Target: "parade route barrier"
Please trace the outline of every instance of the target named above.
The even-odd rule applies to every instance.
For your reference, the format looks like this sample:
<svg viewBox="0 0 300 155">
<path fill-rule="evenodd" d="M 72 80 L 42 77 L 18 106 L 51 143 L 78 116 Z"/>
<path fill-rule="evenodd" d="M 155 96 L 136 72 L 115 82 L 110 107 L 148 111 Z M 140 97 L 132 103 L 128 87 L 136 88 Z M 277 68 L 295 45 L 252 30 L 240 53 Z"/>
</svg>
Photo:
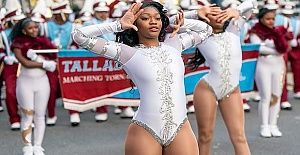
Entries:
<svg viewBox="0 0 300 155">
<path fill-rule="evenodd" d="M 126 106 L 139 106 L 139 92 L 135 87 L 134 90 L 130 84 L 130 79 L 125 72 L 122 70 L 121 65 L 113 61 L 99 56 L 91 52 L 84 50 L 60 50 L 58 53 L 58 65 L 60 84 L 62 93 L 62 97 L 65 109 L 84 111 L 97 107 L 105 105 Z M 250 92 L 253 88 L 254 76 L 258 54 L 259 45 L 253 44 L 242 45 L 243 54 L 243 60 L 242 69 L 240 77 L 240 87 L 242 92 Z M 201 78 L 209 72 L 209 66 L 205 63 L 196 70 L 191 70 L 186 68 L 185 77 L 185 88 L 188 101 L 192 101 L 194 87 Z M 193 56 L 195 49 L 191 48 L 183 52 L 183 60 L 186 64 L 188 58 Z"/>
</svg>

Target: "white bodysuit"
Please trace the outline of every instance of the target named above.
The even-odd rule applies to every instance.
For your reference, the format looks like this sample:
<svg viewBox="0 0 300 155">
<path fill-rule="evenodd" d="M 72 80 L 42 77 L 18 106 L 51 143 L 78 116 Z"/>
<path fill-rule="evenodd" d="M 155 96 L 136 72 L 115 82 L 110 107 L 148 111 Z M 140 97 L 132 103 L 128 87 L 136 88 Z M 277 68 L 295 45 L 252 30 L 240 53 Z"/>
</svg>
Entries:
<svg viewBox="0 0 300 155">
<path fill-rule="evenodd" d="M 140 91 L 141 97 L 140 105 L 133 119 L 133 123 L 134 123 L 143 127 L 150 132 L 161 145 L 167 145 L 172 141 L 181 127 L 187 119 L 186 112 L 186 101 L 184 85 L 184 65 L 181 56 L 181 52 L 172 47 L 162 43 L 157 47 L 152 47 L 138 46 L 138 50 L 134 56 L 129 61 L 123 65 L 123 68 L 137 86 L 139 91 Z"/>
<path fill-rule="evenodd" d="M 203 41 L 203 39 L 211 34 L 212 30 L 208 25 L 200 21 L 195 21 L 192 23 L 186 22 L 192 29 L 196 29 L 200 31 L 196 33 L 194 32 L 183 33 L 172 38 L 168 39 L 164 42 L 160 42 L 159 46 L 153 47 L 146 47 L 142 44 L 132 47 L 126 45 L 110 41 L 108 42 L 98 38 L 88 40 L 86 36 L 93 37 L 110 32 L 116 32 L 118 29 L 118 23 L 116 22 L 105 24 L 93 25 L 81 28 L 73 33 L 73 39 L 80 45 L 96 53 L 106 57 L 111 58 L 123 64 L 123 68 L 135 84 L 140 92 L 140 105 L 133 118 L 132 122 L 144 128 L 149 131 L 161 146 L 165 147 L 172 142 L 180 129 L 187 119 L 186 108 L 186 99 L 184 85 L 184 66 L 181 54 L 183 48 L 188 48 Z"/>
<path fill-rule="evenodd" d="M 221 100 L 229 96 L 232 91 L 239 85 L 239 80 L 242 62 L 242 54 L 239 36 L 230 32 L 226 31 L 218 34 L 211 35 L 203 44 L 198 45 L 198 49 L 199 49 L 209 65 L 210 69 L 209 73 L 202 77 L 209 86 L 214 94 L 217 100 Z"/>
<path fill-rule="evenodd" d="M 240 29 L 246 21 L 250 16 L 255 5 L 251 0 L 242 3 L 238 8 L 240 10 L 241 16 L 237 21 L 236 25 L 231 21 L 225 31 L 217 34 L 213 34 L 202 43 L 197 46 L 209 65 L 210 69 L 209 73 L 204 76 L 203 79 L 208 85 L 215 96 L 217 100 L 221 100 L 229 96 L 239 85 L 239 80 L 242 63 L 242 53 L 240 39 Z"/>
</svg>

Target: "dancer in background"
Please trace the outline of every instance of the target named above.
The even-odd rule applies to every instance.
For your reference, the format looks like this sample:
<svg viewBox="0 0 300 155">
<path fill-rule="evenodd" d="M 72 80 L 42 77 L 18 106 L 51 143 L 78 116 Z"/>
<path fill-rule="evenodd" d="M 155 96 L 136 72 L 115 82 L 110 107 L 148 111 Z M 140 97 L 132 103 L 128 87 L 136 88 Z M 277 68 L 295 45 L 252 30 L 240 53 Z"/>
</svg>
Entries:
<svg viewBox="0 0 300 155">
<path fill-rule="evenodd" d="M 239 87 L 239 80 L 242 63 L 242 53 L 240 39 L 240 29 L 252 13 L 252 9 L 257 7 L 256 1 L 249 0 L 244 2 L 236 8 L 229 8 L 224 10 L 224 12 L 218 15 L 209 15 L 203 19 L 213 28 L 213 34 L 204 42 L 198 45 L 195 56 L 189 63 L 190 67 L 196 68 L 205 61 L 209 64 L 210 69 L 209 73 L 204 76 L 197 84 L 194 91 L 194 99 L 195 112 L 198 128 L 198 142 L 200 155 L 210 155 L 211 146 L 215 124 L 217 110 L 217 106 L 219 106 L 220 110 L 229 134 L 232 143 L 234 147 L 234 151 L 236 155 L 242 155 L 250 154 L 250 150 L 247 141 L 244 128 L 244 114 L 241 93 Z"/>
<path fill-rule="evenodd" d="M 292 40 L 288 41 L 288 43 L 290 47 L 288 51 L 284 55 L 286 67 L 285 79 L 283 87 L 283 90 L 281 98 L 281 109 L 284 110 L 292 110 L 292 106 L 289 102 L 288 100 L 287 79 L 288 67 L 288 63 L 290 63 L 291 70 L 293 77 L 293 81 L 294 85 L 293 90 L 293 94 L 295 98 L 300 98 L 300 52 L 298 39 L 297 39 L 300 35 L 300 30 L 299 32 L 300 26 L 300 20 L 294 17 L 293 16 L 296 4 L 293 2 L 287 1 L 289 2 L 282 2 L 281 7 L 281 13 L 284 17 L 285 21 L 289 21 L 291 23 L 288 23 L 292 31 Z M 276 17 L 275 20 L 276 22 Z"/>
</svg>

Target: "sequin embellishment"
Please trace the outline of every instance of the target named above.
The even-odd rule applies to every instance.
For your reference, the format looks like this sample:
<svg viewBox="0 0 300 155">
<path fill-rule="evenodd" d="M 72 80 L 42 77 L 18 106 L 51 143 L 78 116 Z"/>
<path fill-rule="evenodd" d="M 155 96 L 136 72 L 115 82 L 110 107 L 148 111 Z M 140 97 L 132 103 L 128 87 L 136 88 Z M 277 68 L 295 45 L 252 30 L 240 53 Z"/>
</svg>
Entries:
<svg viewBox="0 0 300 155">
<path fill-rule="evenodd" d="M 158 68 L 157 72 L 157 76 L 156 80 L 161 83 L 158 92 L 161 97 L 161 102 L 160 113 L 163 115 L 162 120 L 164 120 L 164 124 L 160 132 L 162 136 L 161 140 L 163 145 L 164 145 L 169 142 L 172 137 L 172 131 L 176 128 L 177 124 L 174 121 L 172 108 L 176 105 L 172 102 L 171 90 L 171 86 L 170 86 L 173 82 L 173 74 L 170 69 L 170 64 L 173 60 L 169 58 L 170 54 L 167 50 L 164 49 L 162 44 L 156 47 L 147 47 L 141 44 L 136 46 L 139 48 L 144 50 L 142 51 L 146 51 L 146 55 L 149 56 L 151 63 L 155 64 Z"/>
<path fill-rule="evenodd" d="M 229 91 L 230 92 L 231 92 L 233 87 L 232 86 L 230 82 L 230 74 L 231 76 L 229 65 L 231 57 L 230 53 L 231 45 L 230 40 L 231 40 L 227 33 L 217 33 L 219 34 L 214 34 L 214 38 L 218 45 L 220 45 L 219 47 L 218 54 L 219 64 L 222 71 L 221 77 L 220 77 L 222 80 L 222 85 L 221 83 L 219 87 L 223 89 L 222 90 L 220 95 L 223 99 L 223 97 L 227 97 Z"/>
</svg>

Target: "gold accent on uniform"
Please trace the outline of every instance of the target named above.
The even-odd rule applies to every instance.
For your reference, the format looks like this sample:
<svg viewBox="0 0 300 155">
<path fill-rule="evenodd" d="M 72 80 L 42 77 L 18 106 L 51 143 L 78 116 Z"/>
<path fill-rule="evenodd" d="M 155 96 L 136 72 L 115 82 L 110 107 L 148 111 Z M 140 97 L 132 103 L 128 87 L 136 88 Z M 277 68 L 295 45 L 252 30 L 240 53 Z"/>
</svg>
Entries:
<svg viewBox="0 0 300 155">
<path fill-rule="evenodd" d="M 18 66 L 17 70 L 16 77 L 19 77 L 21 70 L 21 63 L 19 63 Z"/>
<path fill-rule="evenodd" d="M 271 99 L 270 106 L 272 106 L 276 105 L 276 104 L 278 101 L 278 97 L 276 95 L 272 94 L 271 95 Z"/>
<path fill-rule="evenodd" d="M 21 131 L 23 142 L 26 144 L 30 144 L 31 142 L 32 141 L 28 141 L 26 138 L 26 136 L 32 132 L 32 128 L 31 123 L 28 128 L 22 128 L 22 133 Z M 32 110 L 28 110 L 21 108 L 20 108 L 23 114 L 24 113 L 26 115 L 34 115 L 34 111 Z"/>
<path fill-rule="evenodd" d="M 32 127 L 31 124 L 28 128 L 28 129 L 22 131 L 21 135 L 22 134 L 23 143 L 24 142 L 26 144 L 30 144 L 31 142 L 32 141 L 28 141 L 26 138 L 26 136 L 32 132 Z"/>
<path fill-rule="evenodd" d="M 23 113 L 27 115 L 34 115 L 34 111 L 32 110 L 28 110 L 21 108 L 20 108 Z"/>
</svg>

